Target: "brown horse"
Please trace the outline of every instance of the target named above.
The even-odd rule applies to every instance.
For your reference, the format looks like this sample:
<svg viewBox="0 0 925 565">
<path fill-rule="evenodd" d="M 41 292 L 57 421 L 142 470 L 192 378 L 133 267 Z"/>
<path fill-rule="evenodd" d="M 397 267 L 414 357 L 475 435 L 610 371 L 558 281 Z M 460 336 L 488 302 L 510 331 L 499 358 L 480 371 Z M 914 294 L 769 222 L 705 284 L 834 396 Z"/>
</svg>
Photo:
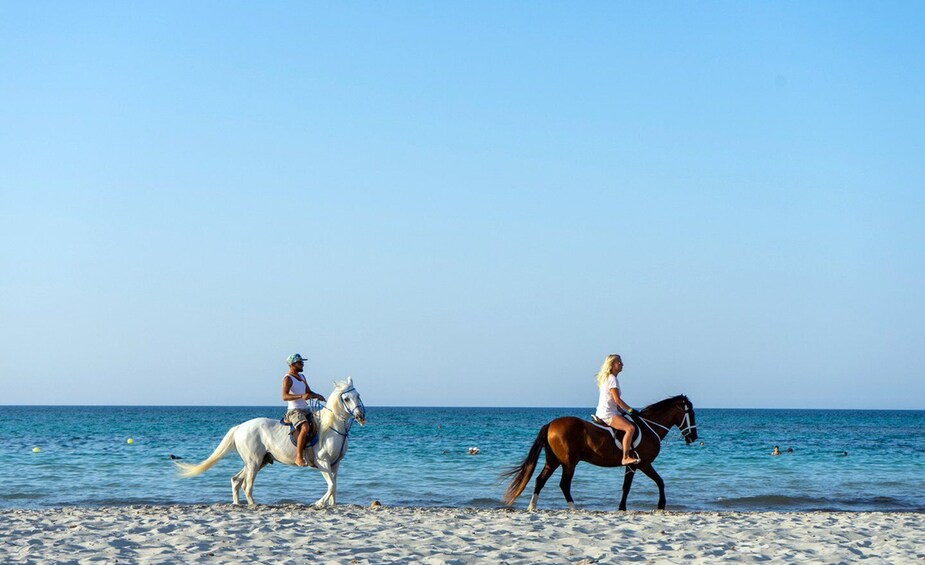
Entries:
<svg viewBox="0 0 925 565">
<path fill-rule="evenodd" d="M 545 448 L 547 462 L 536 479 L 534 492 L 527 510 L 535 510 L 539 493 L 557 467 L 562 466 L 560 486 L 570 509 L 576 509 L 570 491 L 575 468 L 580 461 L 587 461 L 596 466 L 615 467 L 622 465 L 621 432 L 614 430 L 616 439 L 606 430 L 588 421 L 573 417 L 560 417 L 543 426 L 523 462 L 501 476 L 513 478 L 503 498 L 505 505 L 511 505 L 524 489 L 535 469 L 541 450 Z M 626 500 L 637 468 L 654 481 L 659 489 L 658 509 L 664 509 L 666 502 L 663 480 L 651 466 L 660 451 L 660 443 L 672 426 L 678 426 L 686 442 L 690 444 L 697 439 L 697 433 L 693 406 L 686 396 L 680 395 L 650 405 L 638 412 L 634 419 L 637 427 L 642 435 L 640 443 L 634 451 L 641 462 L 626 467 L 623 486 L 623 492 L 619 510 L 626 510 Z"/>
</svg>

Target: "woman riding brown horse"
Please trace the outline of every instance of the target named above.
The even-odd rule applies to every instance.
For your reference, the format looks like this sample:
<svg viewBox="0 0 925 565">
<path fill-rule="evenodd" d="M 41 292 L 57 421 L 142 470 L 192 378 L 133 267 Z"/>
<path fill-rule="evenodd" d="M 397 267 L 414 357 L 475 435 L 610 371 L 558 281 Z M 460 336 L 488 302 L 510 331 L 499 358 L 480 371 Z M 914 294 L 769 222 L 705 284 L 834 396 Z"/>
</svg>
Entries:
<svg viewBox="0 0 925 565">
<path fill-rule="evenodd" d="M 581 460 L 601 467 L 616 467 L 622 465 L 623 454 L 618 445 L 622 441 L 619 432 L 615 432 L 616 438 L 607 427 L 574 417 L 562 417 L 554 420 L 541 428 L 528 454 L 521 464 L 502 475 L 512 478 L 503 500 L 509 506 L 522 492 L 534 472 L 541 450 L 545 449 L 546 455 L 545 465 L 536 479 L 534 492 L 527 510 L 535 510 L 539 493 L 551 475 L 558 467 L 562 467 L 560 487 L 570 508 L 575 509 L 570 489 L 575 468 Z M 664 482 L 651 465 L 660 452 L 660 442 L 667 434 L 671 427 L 677 426 L 688 445 L 697 439 L 697 433 L 693 406 L 686 396 L 680 395 L 656 403 L 636 412 L 633 417 L 642 435 L 640 442 L 634 451 L 641 462 L 626 467 L 623 486 L 623 492 L 619 510 L 626 510 L 626 501 L 636 469 L 640 470 L 655 482 L 659 490 L 658 509 L 664 509 L 666 504 Z"/>
<path fill-rule="evenodd" d="M 634 410 L 622 398 L 618 375 L 622 372 L 624 365 L 620 355 L 613 354 L 607 356 L 596 376 L 596 380 L 599 390 L 599 400 L 595 415 L 600 421 L 623 433 L 622 448 L 623 454 L 621 464 L 625 466 L 639 463 L 638 459 L 632 455 L 631 444 L 635 427 L 630 418 Z"/>
</svg>

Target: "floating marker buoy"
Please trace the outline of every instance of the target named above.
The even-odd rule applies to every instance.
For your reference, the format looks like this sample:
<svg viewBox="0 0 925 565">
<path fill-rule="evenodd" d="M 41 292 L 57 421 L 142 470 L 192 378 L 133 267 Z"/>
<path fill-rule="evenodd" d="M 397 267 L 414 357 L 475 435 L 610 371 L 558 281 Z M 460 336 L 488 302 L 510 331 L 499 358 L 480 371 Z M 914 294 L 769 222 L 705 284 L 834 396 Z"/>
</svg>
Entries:
<svg viewBox="0 0 925 565">
<path fill-rule="evenodd" d="M 35 453 L 37 453 L 41 452 L 41 449 L 39 447 L 35 447 L 31 450 Z"/>
<path fill-rule="evenodd" d="M 134 442 L 133 438 L 128 438 L 127 440 L 127 444 L 133 444 Z"/>
</svg>

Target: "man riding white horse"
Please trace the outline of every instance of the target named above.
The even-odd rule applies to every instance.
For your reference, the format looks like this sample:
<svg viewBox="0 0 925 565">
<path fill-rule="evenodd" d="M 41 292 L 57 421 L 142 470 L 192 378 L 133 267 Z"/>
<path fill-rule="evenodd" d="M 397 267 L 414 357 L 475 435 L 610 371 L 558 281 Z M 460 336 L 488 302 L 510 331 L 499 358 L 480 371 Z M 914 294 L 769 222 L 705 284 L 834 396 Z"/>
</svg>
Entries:
<svg viewBox="0 0 925 565">
<path fill-rule="evenodd" d="M 296 465 L 297 450 L 290 440 L 289 427 L 282 425 L 278 419 L 255 418 L 229 429 L 222 440 L 209 457 L 197 464 L 174 461 L 182 475 L 189 477 L 205 472 L 231 451 L 237 451 L 245 466 L 231 478 L 233 503 L 238 504 L 238 492 L 242 487 L 249 504 L 254 504 L 252 493 L 255 477 L 262 468 L 274 462 L 290 465 Z M 350 376 L 345 381 L 335 382 L 326 407 L 310 416 L 318 426 L 317 439 L 304 451 L 309 463 L 321 473 L 328 486 L 324 495 L 316 502 L 316 506 L 332 506 L 336 504 L 336 478 L 340 464 L 347 452 L 350 429 L 354 421 L 362 425 L 366 422 L 365 407 Z"/>
<path fill-rule="evenodd" d="M 303 454 L 307 440 L 309 439 L 312 417 L 307 401 L 313 399 L 325 402 L 325 397 L 312 391 L 307 382 L 307 378 L 302 374 L 305 360 L 298 352 L 289 356 L 287 360 L 289 371 L 283 378 L 282 389 L 282 400 L 287 402 L 288 410 L 283 419 L 295 428 L 296 440 L 296 452 L 295 465 L 304 467 L 308 465 L 305 460 Z"/>
</svg>

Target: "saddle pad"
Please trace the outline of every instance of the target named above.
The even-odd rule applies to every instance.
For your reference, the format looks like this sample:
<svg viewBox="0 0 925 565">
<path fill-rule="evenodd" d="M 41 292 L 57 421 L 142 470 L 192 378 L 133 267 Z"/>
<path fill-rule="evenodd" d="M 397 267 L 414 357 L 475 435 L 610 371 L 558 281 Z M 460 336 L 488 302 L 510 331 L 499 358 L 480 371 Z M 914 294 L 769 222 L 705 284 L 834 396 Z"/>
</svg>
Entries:
<svg viewBox="0 0 925 565">
<path fill-rule="evenodd" d="M 595 426 L 609 432 L 614 439 L 615 443 L 617 443 L 619 448 L 622 450 L 622 444 L 616 440 L 615 429 L 607 425 L 598 424 L 597 422 L 591 421 L 590 423 Z M 634 423 L 634 430 L 632 448 L 638 448 L 642 438 L 640 427 Z"/>
<path fill-rule="evenodd" d="M 297 446 L 297 442 L 295 434 L 296 429 L 292 424 L 286 421 L 284 417 L 279 420 L 279 425 L 289 426 L 289 437 L 291 442 L 293 446 Z M 318 438 L 318 434 L 314 432 L 314 426 L 310 426 L 310 431 L 312 434 L 309 438 L 306 447 L 310 447 L 314 446 L 317 442 Z"/>
</svg>

